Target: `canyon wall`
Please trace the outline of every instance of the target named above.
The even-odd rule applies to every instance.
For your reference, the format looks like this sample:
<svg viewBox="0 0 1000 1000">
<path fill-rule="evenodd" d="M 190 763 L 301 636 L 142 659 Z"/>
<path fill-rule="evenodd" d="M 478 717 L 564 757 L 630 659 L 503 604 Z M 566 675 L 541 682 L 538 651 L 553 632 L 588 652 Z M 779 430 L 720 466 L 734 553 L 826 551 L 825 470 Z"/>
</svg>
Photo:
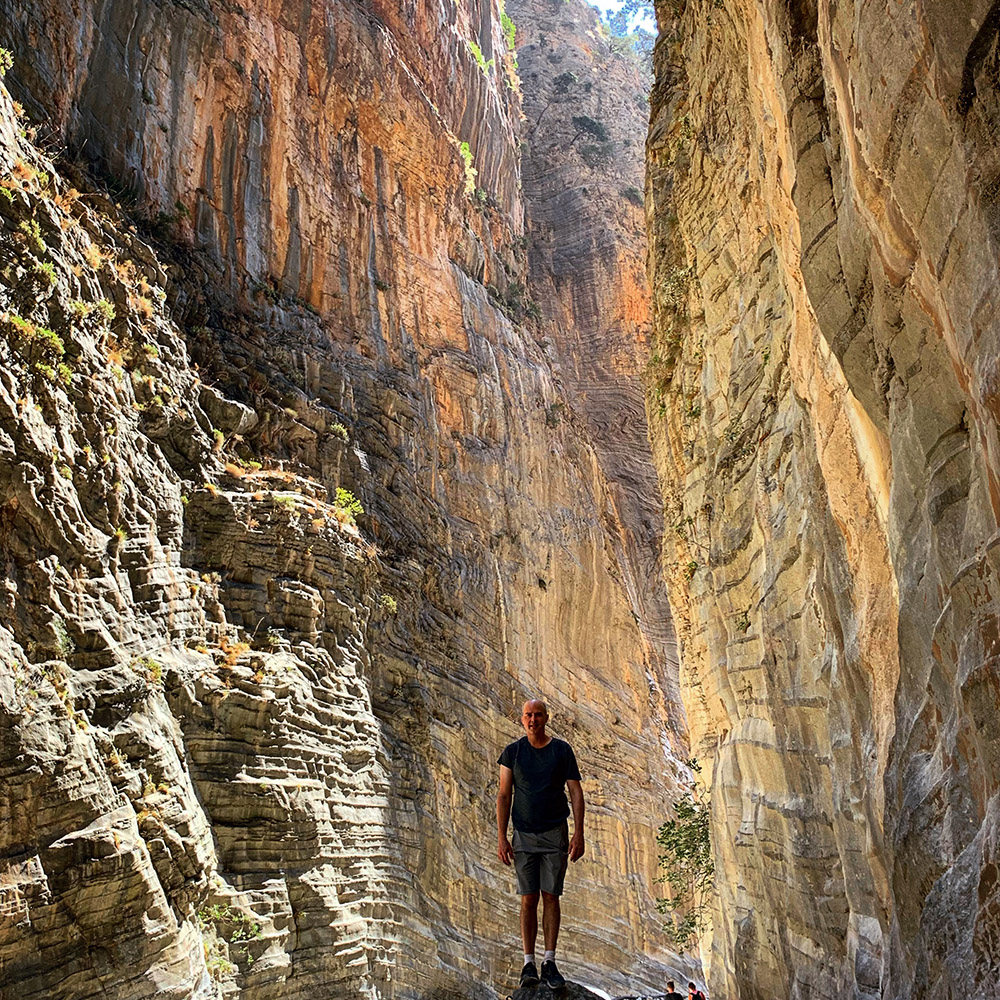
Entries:
<svg viewBox="0 0 1000 1000">
<path fill-rule="evenodd" d="M 523 79 L 522 175 L 525 200 L 529 295 L 543 307 L 535 328 L 543 347 L 552 354 L 569 408 L 593 444 L 605 473 L 629 592 L 658 677 L 670 679 L 672 732 L 684 732 L 685 724 L 676 690 L 675 644 L 666 590 L 662 583 L 662 506 L 649 444 L 642 378 L 649 352 L 650 301 L 645 269 L 644 166 L 643 140 L 649 116 L 648 92 L 652 81 L 627 41 L 610 37 L 593 9 L 543 0 L 512 0 L 510 8 L 519 26 L 519 71 Z"/>
<path fill-rule="evenodd" d="M 0 679 L 0 981 L 16 997 L 493 997 L 521 966 L 512 877 L 495 859 L 495 763 L 526 696 L 547 697 L 554 731 L 576 745 L 588 801 L 588 854 L 570 873 L 564 905 L 563 971 L 621 994 L 695 971 L 667 948 L 655 909 L 656 831 L 684 774 L 685 740 L 672 627 L 658 561 L 662 530 L 636 380 L 648 318 L 638 209 L 620 192 L 640 182 L 641 148 L 616 131 L 593 164 L 559 166 L 557 141 L 543 155 L 604 200 L 568 270 L 600 277 L 588 293 L 555 257 L 539 158 L 522 183 L 519 87 L 497 8 L 480 2 L 356 3 L 0 3 L 0 45 L 15 53 L 2 101 L 0 503 L 4 582 Z M 599 32 L 589 8 L 553 0 L 518 10 L 527 38 L 549 17 L 563 24 L 538 68 L 539 87 L 552 87 L 564 54 L 581 84 L 635 98 L 637 71 Z M 58 172 L 40 150 L 66 150 Z M 605 207 L 616 224 L 596 239 Z"/>
<path fill-rule="evenodd" d="M 681 677 L 694 754 L 708 762 L 717 892 L 711 956 L 712 992 L 729 1000 L 772 997 L 996 997 L 1000 978 L 1000 831 L 997 633 L 998 408 L 997 221 L 998 7 L 987 4 L 663 1 L 648 147 L 654 329 L 648 400 L 653 441 L 667 504 L 667 565 L 681 655 Z"/>
</svg>

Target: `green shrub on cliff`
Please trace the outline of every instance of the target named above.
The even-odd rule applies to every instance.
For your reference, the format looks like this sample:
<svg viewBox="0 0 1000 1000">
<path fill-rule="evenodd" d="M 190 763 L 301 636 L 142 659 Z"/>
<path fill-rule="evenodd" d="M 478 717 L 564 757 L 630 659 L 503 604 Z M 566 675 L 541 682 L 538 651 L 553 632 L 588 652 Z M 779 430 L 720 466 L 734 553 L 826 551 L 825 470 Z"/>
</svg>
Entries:
<svg viewBox="0 0 1000 1000">
<path fill-rule="evenodd" d="M 8 50 L 0 47 L 0 80 L 4 77 L 7 71 L 11 69 L 13 65 L 13 54 Z"/>
<path fill-rule="evenodd" d="M 356 517 L 365 513 L 361 502 L 356 498 L 352 492 L 339 486 L 336 491 L 336 495 L 334 503 L 334 508 L 342 518 L 353 525 Z"/>
<path fill-rule="evenodd" d="M 669 940 L 683 949 L 706 929 L 710 915 L 709 906 L 714 877 L 714 868 L 709 831 L 709 805 L 687 792 L 674 805 L 675 818 L 667 821 L 659 829 L 657 841 L 662 851 L 657 862 L 664 873 L 657 881 L 665 883 L 671 888 L 670 896 L 658 901 L 658 910 L 669 917 L 664 928 Z M 693 759 L 690 763 L 693 770 L 701 770 Z"/>
<path fill-rule="evenodd" d="M 33 219 L 31 220 L 23 220 L 18 227 L 18 231 L 24 242 L 38 255 L 43 255 L 48 251 L 41 233 L 39 223 Z"/>
<path fill-rule="evenodd" d="M 53 287 L 57 281 L 57 276 L 55 272 L 54 266 L 50 261 L 44 262 L 36 262 L 33 269 L 35 276 L 41 285 L 46 288 Z"/>
<path fill-rule="evenodd" d="M 0 330 L 7 332 L 15 338 L 20 349 L 30 357 L 41 355 L 45 361 L 55 363 L 65 355 L 65 346 L 61 337 L 51 329 L 37 325 L 30 320 L 8 311 L 0 316 Z"/>
<path fill-rule="evenodd" d="M 473 165 L 473 155 L 469 142 L 462 141 L 459 147 L 460 154 L 463 160 L 465 173 L 465 192 L 467 196 L 473 196 L 476 190 L 476 179 L 478 171 Z"/>
<path fill-rule="evenodd" d="M 52 618 L 52 628 L 56 643 L 56 648 L 60 657 L 65 659 L 72 655 L 76 649 L 76 644 L 68 632 L 64 619 L 61 616 L 57 615 Z"/>
<path fill-rule="evenodd" d="M 487 61 L 478 44 L 472 40 L 468 40 L 467 44 L 475 59 L 479 67 L 484 74 L 488 75 L 493 65 L 493 59 Z"/>
<path fill-rule="evenodd" d="M 515 44 L 516 34 L 516 26 L 514 20 L 506 13 L 504 0 L 500 0 L 499 8 L 501 25 L 506 45 L 506 51 L 503 60 L 508 86 L 511 90 L 517 91 L 519 87 L 518 68 L 518 63 Z"/>
<path fill-rule="evenodd" d="M 515 48 L 516 26 L 514 21 L 507 13 L 502 5 L 500 15 L 502 29 L 508 49 L 513 52 Z"/>
</svg>

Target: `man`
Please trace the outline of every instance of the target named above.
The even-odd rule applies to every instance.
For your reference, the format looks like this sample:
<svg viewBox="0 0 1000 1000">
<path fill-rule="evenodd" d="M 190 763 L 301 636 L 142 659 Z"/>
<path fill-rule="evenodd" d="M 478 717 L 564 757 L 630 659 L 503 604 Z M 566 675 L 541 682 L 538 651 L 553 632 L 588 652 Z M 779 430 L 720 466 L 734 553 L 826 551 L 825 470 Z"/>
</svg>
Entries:
<svg viewBox="0 0 1000 1000">
<path fill-rule="evenodd" d="M 674 981 L 668 981 L 667 983 L 668 991 L 663 1000 L 685 1000 L 684 996 L 678 992 L 676 990 Z"/>
<path fill-rule="evenodd" d="M 540 978 L 552 989 L 561 989 L 566 985 L 556 966 L 555 952 L 561 918 L 560 901 L 568 859 L 576 862 L 584 853 L 584 801 L 576 758 L 569 743 L 546 734 L 548 715 L 544 702 L 534 699 L 524 703 L 521 719 L 526 735 L 506 747 L 500 757 L 500 786 L 497 799 L 498 859 L 506 865 L 514 863 L 521 900 L 520 920 L 525 960 L 520 979 L 521 987 L 533 986 L 540 982 L 534 954 L 538 923 L 537 910 L 540 895 L 543 900 L 543 934 L 545 949 Z M 563 786 L 568 788 L 574 820 L 574 835 L 569 839 L 567 819 L 570 812 Z M 513 844 L 507 839 L 507 827 L 513 813 Z"/>
<path fill-rule="evenodd" d="M 689 991 L 688 1000 L 706 1000 L 704 993 L 699 989 L 694 982 L 689 982 Z"/>
</svg>

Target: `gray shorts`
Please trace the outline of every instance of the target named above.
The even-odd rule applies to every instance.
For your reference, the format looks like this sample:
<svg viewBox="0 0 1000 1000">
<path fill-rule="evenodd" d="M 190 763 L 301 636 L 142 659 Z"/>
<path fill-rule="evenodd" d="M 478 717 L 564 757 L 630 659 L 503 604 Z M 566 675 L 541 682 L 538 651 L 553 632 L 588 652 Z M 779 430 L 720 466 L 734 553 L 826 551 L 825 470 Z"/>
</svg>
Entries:
<svg viewBox="0 0 1000 1000">
<path fill-rule="evenodd" d="M 514 830 L 512 843 L 519 895 L 535 894 L 540 891 L 557 896 L 562 894 L 565 874 L 567 869 L 569 840 L 568 823 L 564 824 L 542 833 L 527 833 Z"/>
</svg>

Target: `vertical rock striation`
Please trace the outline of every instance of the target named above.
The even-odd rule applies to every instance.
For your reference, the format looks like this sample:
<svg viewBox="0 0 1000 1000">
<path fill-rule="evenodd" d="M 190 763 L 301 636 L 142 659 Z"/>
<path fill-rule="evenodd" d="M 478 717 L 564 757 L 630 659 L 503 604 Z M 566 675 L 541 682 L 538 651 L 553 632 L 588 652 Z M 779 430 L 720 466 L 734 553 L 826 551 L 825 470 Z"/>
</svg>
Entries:
<svg viewBox="0 0 1000 1000">
<path fill-rule="evenodd" d="M 619 547 L 619 558 L 648 648 L 656 683 L 677 703 L 676 656 L 670 612 L 660 568 L 662 545 L 661 504 L 649 442 L 641 374 L 648 358 L 650 307 L 645 268 L 643 193 L 644 158 L 642 140 L 647 125 L 649 78 L 628 42 L 610 37 L 594 10 L 547 0 L 518 0 L 509 7 L 517 22 L 519 71 L 523 80 L 522 170 L 527 223 L 528 293 L 540 311 L 539 334 L 561 378 L 570 415 L 580 422 L 608 478 L 612 519 L 607 528 Z M 679 705 L 673 706 L 672 732 L 683 733 L 685 723 Z M 563 413 L 558 408 L 549 415 L 551 422 L 561 420 Z"/>
<path fill-rule="evenodd" d="M 17 133 L 12 105 L 4 99 L 0 212 L 11 247 L 3 271 L 4 361 L 0 491 L 6 588 L 2 616 L 2 971 L 21 997 L 264 997 L 494 995 L 519 966 L 512 880 L 494 859 L 494 764 L 527 695 L 549 699 L 555 731 L 577 746 L 590 807 L 588 859 L 572 870 L 562 951 L 568 975 L 620 992 L 653 987 L 688 968 L 660 939 L 651 886 L 656 870 L 655 832 L 682 772 L 672 628 L 654 558 L 661 542 L 634 383 L 646 315 L 634 210 L 616 193 L 616 228 L 597 239 L 594 221 L 570 262 L 594 287 L 554 268 L 544 221 L 525 267 L 519 98 L 497 12 L 489 3 L 105 3 L 0 3 L 0 44 L 15 52 L 10 91 L 130 207 L 71 190 Z M 626 158 L 588 167 L 600 191 L 630 187 L 638 162 L 614 135 Z M 589 11 L 559 3 L 560 19 L 573 10 L 593 34 Z M 558 169 L 555 145 L 532 164 Z M 607 393 L 586 367 L 615 375 Z M 345 489 L 362 501 L 356 527 Z"/>
<path fill-rule="evenodd" d="M 998 816 L 996 622 L 997 426 L 994 396 L 998 361 L 996 187 L 996 12 L 988 4 L 661 3 L 649 156 L 655 327 L 650 400 L 654 446 L 666 495 L 672 601 L 681 647 L 681 678 L 695 754 L 710 760 L 717 895 L 711 974 L 715 993 L 726 996 L 995 997 L 1000 969 L 997 863 Z"/>
</svg>

